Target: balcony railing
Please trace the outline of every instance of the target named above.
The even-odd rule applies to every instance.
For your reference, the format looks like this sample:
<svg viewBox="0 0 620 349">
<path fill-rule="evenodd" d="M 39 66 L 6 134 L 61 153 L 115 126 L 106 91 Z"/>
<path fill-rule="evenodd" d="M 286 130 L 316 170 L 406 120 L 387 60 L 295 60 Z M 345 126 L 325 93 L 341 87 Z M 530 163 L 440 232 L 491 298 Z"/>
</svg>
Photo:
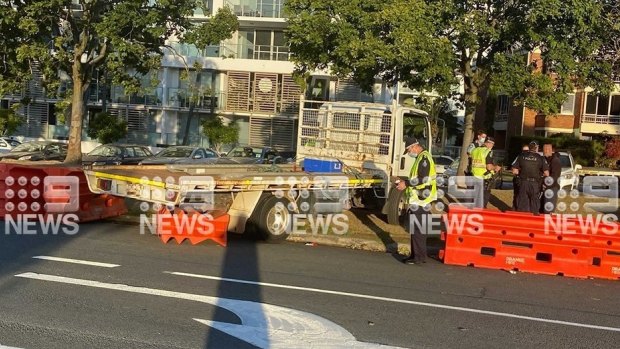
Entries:
<svg viewBox="0 0 620 349">
<path fill-rule="evenodd" d="M 203 51 L 192 45 L 176 43 L 171 43 L 170 46 L 180 55 L 190 57 L 219 57 L 245 59 L 281 61 L 288 61 L 290 57 L 289 46 L 283 46 L 231 44 L 224 43 L 220 45 L 207 46 Z"/>
<path fill-rule="evenodd" d="M 185 88 L 168 88 L 168 98 L 164 107 L 183 108 L 189 108 L 192 101 L 190 97 L 191 95 L 190 91 Z M 225 104 L 225 94 L 220 92 L 215 93 L 199 95 L 195 102 L 194 108 L 198 109 L 211 110 L 211 109 L 216 110 L 222 109 Z"/>
<path fill-rule="evenodd" d="M 227 0 L 223 3 L 229 6 L 237 16 L 250 17 L 277 18 L 285 18 L 284 9 L 284 0 Z"/>
<path fill-rule="evenodd" d="M 211 46 L 205 49 L 207 57 L 222 57 L 259 60 L 284 61 L 288 61 L 290 57 L 289 46 L 251 45 L 238 44 L 234 45 L 228 44 L 223 44 L 218 46 Z"/>
<path fill-rule="evenodd" d="M 494 121 L 497 122 L 503 122 L 507 121 L 508 117 L 508 114 L 497 114 L 495 117 Z"/>
<path fill-rule="evenodd" d="M 583 117 L 582 122 L 587 123 L 601 124 L 614 125 L 620 125 L 620 115 L 599 115 L 585 114 Z"/>
</svg>

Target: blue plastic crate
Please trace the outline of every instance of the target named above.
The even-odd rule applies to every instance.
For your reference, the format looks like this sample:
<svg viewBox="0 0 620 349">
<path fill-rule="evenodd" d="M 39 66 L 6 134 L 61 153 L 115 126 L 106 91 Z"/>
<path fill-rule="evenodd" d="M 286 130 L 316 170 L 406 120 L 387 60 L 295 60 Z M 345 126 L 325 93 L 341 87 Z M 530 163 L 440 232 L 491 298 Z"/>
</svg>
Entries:
<svg viewBox="0 0 620 349">
<path fill-rule="evenodd" d="M 342 163 L 337 159 L 330 159 L 308 158 L 304 158 L 304 170 L 307 172 L 312 172 L 335 173 L 342 173 Z"/>
</svg>

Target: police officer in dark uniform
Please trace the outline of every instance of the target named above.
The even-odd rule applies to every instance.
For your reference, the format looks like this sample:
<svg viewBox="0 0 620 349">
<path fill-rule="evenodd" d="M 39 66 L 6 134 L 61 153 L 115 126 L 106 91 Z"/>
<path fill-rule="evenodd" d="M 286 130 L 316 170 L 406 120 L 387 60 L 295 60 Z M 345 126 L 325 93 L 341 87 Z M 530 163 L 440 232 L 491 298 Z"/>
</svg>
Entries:
<svg viewBox="0 0 620 349">
<path fill-rule="evenodd" d="M 517 206 L 517 210 L 523 212 L 530 212 L 534 214 L 539 214 L 540 210 L 540 196 L 542 188 L 542 182 L 543 176 L 549 176 L 549 168 L 547 163 L 543 156 L 536 153 L 537 145 L 535 142 L 531 142 L 528 146 L 530 150 L 519 155 L 513 166 L 513 174 L 519 176 L 520 185 Z"/>
<path fill-rule="evenodd" d="M 561 175 L 562 167 L 560 156 L 552 144 L 543 144 L 543 155 L 549 166 L 549 176 L 544 178 L 543 183 L 543 193 L 541 199 L 541 213 L 549 214 L 554 212 L 557 202 L 557 195 L 560 188 L 559 179 Z"/>
<path fill-rule="evenodd" d="M 520 187 L 520 182 L 519 177 L 518 175 L 514 175 L 512 180 L 513 184 L 513 197 L 512 206 L 513 210 L 517 210 L 518 203 L 518 199 Z M 528 152 L 529 148 L 527 144 L 526 144 L 522 146 L 522 154 Z M 519 157 L 518 155 L 513 162 L 512 161 L 511 168 L 512 168 L 518 159 Z"/>
</svg>

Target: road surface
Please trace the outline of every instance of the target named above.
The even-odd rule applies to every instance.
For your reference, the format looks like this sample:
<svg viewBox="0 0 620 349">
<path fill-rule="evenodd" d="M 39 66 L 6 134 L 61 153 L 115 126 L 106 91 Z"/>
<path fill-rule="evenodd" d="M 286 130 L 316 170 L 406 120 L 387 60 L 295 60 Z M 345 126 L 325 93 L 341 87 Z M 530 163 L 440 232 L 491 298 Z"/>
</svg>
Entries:
<svg viewBox="0 0 620 349">
<path fill-rule="evenodd" d="M 448 266 L 432 260 L 423 266 L 404 265 L 390 254 L 295 244 L 257 244 L 236 238 L 225 248 L 209 243 L 196 245 L 170 243 L 164 246 L 154 235 L 140 235 L 138 227 L 111 223 L 82 224 L 76 235 L 0 235 L 0 346 L 23 348 L 161 348 L 350 347 L 462 348 L 467 347 L 541 347 L 556 348 L 579 347 L 617 348 L 620 342 L 620 281 L 584 280 Z"/>
</svg>

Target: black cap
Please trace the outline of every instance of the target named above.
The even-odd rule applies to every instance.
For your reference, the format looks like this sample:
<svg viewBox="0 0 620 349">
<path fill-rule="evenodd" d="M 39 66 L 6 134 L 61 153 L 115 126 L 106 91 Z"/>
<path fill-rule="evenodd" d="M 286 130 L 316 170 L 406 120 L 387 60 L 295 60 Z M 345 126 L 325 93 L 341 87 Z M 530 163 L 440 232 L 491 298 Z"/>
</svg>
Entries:
<svg viewBox="0 0 620 349">
<path fill-rule="evenodd" d="M 538 146 L 538 142 L 535 140 L 533 140 L 528 144 Z"/>
<path fill-rule="evenodd" d="M 405 148 L 403 154 L 407 154 L 408 153 L 408 149 L 411 145 L 418 144 L 419 144 L 418 140 L 414 137 L 406 136 L 404 139 L 405 144 Z"/>
<path fill-rule="evenodd" d="M 489 136 L 490 137 L 486 137 L 485 142 L 485 143 L 487 142 L 491 143 L 495 143 L 495 142 L 494 138 Z"/>
<path fill-rule="evenodd" d="M 411 147 L 410 146 L 415 144 L 419 144 L 418 140 L 414 137 L 407 136 L 404 140 L 405 142 L 405 148 Z"/>
</svg>

